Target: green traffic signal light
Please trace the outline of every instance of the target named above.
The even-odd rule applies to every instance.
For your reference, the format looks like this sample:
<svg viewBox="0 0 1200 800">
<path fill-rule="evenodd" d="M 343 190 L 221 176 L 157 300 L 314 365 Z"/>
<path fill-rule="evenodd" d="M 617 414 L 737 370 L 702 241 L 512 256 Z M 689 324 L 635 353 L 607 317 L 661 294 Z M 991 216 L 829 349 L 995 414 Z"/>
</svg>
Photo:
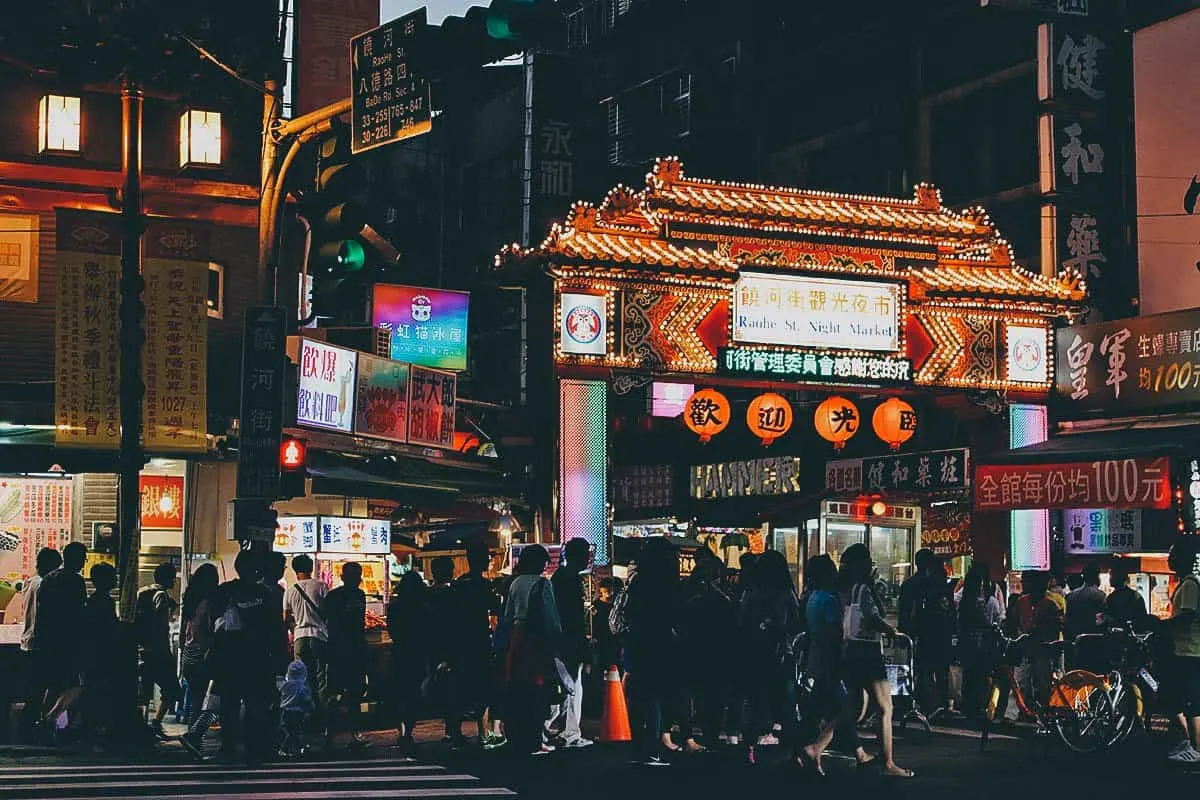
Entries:
<svg viewBox="0 0 1200 800">
<path fill-rule="evenodd" d="M 365 266 L 365 251 L 363 245 L 355 240 L 343 240 L 340 245 L 336 258 L 337 264 L 347 271 L 359 271 Z"/>
</svg>

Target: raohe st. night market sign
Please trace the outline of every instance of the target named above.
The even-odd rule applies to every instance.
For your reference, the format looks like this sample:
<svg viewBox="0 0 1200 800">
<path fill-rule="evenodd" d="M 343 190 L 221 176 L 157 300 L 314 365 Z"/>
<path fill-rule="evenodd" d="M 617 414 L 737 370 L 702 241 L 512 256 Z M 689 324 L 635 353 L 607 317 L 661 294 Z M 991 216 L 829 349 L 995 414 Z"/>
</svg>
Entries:
<svg viewBox="0 0 1200 800">
<path fill-rule="evenodd" d="M 1067 414 L 1102 411 L 1112 413 L 1172 408 L 1200 401 L 1200 309 L 1196 309 L 1059 329 L 1056 335 L 1056 384 L 1058 398 Z"/>
</svg>

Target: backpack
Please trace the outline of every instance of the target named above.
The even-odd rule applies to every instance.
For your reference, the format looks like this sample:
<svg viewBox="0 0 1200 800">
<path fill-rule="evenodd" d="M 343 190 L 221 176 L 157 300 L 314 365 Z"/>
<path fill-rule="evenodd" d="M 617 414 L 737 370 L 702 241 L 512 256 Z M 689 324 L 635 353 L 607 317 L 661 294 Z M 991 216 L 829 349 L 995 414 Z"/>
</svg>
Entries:
<svg viewBox="0 0 1200 800">
<path fill-rule="evenodd" d="M 157 631 L 157 612 L 155 606 L 159 593 L 164 591 L 157 587 L 148 587 L 141 590 L 136 597 L 133 627 L 136 642 L 143 647 L 152 646 L 159 643 L 154 641 Z"/>
<path fill-rule="evenodd" d="M 924 587 L 913 611 L 914 626 L 917 637 L 952 638 L 956 629 L 955 609 L 952 595 L 948 582 L 933 583 Z"/>
<path fill-rule="evenodd" d="M 613 635 L 621 636 L 628 633 L 629 627 L 627 616 L 628 606 L 628 592 L 631 582 L 622 588 L 614 599 L 608 617 L 608 623 L 610 631 Z"/>
</svg>

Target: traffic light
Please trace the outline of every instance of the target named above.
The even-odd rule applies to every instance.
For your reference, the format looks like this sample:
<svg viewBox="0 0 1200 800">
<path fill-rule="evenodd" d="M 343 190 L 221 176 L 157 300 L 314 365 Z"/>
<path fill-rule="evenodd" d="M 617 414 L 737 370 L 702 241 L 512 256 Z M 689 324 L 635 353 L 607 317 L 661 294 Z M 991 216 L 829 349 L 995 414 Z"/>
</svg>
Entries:
<svg viewBox="0 0 1200 800">
<path fill-rule="evenodd" d="M 442 75 L 491 63 L 535 47 L 554 48 L 565 38 L 565 21 L 554 0 L 494 0 L 487 6 L 472 6 L 461 16 L 447 16 L 440 26 L 430 26 L 428 30 L 428 57 L 435 75 Z"/>
<path fill-rule="evenodd" d="M 354 308 L 356 300 L 363 294 L 360 290 L 367 259 L 366 248 L 361 236 L 366 225 L 366 215 L 355 196 L 366 187 L 365 174 L 350 152 L 349 129 L 338 123 L 319 143 L 315 182 L 312 191 L 305 193 L 301 201 L 300 212 L 309 222 L 311 229 L 308 269 L 312 282 L 310 315 L 336 318 L 359 317 L 363 310 Z"/>
<path fill-rule="evenodd" d="M 308 476 L 307 465 L 307 442 L 303 439 L 285 436 L 281 441 L 279 455 L 280 477 L 280 486 L 279 495 L 280 499 L 290 499 L 306 495 L 306 480 Z"/>
</svg>

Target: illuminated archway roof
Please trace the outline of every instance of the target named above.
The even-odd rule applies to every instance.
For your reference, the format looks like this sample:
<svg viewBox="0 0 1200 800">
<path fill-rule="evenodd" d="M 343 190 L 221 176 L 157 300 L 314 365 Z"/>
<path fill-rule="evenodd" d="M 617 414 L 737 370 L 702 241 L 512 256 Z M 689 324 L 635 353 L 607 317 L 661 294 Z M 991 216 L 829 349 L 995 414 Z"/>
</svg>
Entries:
<svg viewBox="0 0 1200 800">
<path fill-rule="evenodd" d="M 844 194 L 686 177 L 679 158 L 658 158 L 641 191 L 618 184 L 599 205 L 577 201 L 539 246 L 526 250 L 512 244 L 497 256 L 498 267 L 531 260 L 547 263 L 555 274 L 604 274 L 651 279 L 659 275 L 687 275 L 732 282 L 744 265 L 810 272 L 891 274 L 908 278 L 912 298 L 945 299 L 978 298 L 993 301 L 1019 301 L 1049 310 L 1070 310 L 1083 301 L 1086 288 L 1079 274 L 1065 273 L 1050 278 L 1015 265 L 1010 247 L 982 208 L 948 209 L 935 186 L 920 183 L 908 199 Z M 881 257 L 867 265 L 850 258 L 819 259 L 796 257 L 788 244 L 807 243 L 830 250 L 867 248 Z M 750 239 L 760 244 L 752 254 L 729 244 Z M 762 242 L 778 240 L 779 249 L 761 247 Z"/>
</svg>

